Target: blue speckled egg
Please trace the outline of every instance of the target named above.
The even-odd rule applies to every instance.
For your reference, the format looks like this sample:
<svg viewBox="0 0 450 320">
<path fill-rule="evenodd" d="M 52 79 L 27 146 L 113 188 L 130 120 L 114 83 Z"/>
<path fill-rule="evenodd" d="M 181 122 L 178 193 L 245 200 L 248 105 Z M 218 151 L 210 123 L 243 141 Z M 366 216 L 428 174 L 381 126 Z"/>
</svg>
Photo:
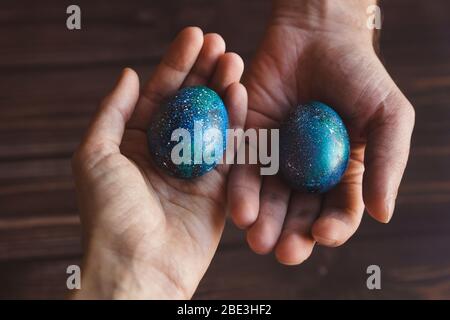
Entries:
<svg viewBox="0 0 450 320">
<path fill-rule="evenodd" d="M 282 175 L 291 187 L 300 191 L 314 193 L 325 193 L 339 182 L 347 167 L 349 159 L 350 147 L 348 133 L 340 116 L 330 107 L 323 103 L 315 101 L 296 107 L 280 127 L 280 170 Z"/>
<path fill-rule="evenodd" d="M 215 168 L 217 163 L 221 159 L 226 148 L 226 131 L 228 127 L 228 115 L 223 101 L 215 91 L 203 86 L 181 88 L 172 98 L 166 101 L 152 118 L 148 132 L 148 143 L 151 155 L 155 164 L 174 177 L 185 179 L 190 179 L 201 176 Z M 179 155 L 178 160 L 174 161 L 173 155 Z"/>
</svg>

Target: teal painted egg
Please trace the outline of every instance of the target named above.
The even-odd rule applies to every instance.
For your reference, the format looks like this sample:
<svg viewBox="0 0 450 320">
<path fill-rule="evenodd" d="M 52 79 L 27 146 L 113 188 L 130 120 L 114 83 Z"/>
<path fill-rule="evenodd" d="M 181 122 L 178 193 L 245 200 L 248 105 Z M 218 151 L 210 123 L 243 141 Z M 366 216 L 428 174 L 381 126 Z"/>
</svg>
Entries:
<svg viewBox="0 0 450 320">
<path fill-rule="evenodd" d="M 350 145 L 347 130 L 340 116 L 329 106 L 320 102 L 315 101 L 296 107 L 280 127 L 280 170 L 282 175 L 291 187 L 301 191 L 315 193 L 324 193 L 334 187 L 341 179 L 347 167 L 350 153 Z"/>
<path fill-rule="evenodd" d="M 191 179 L 201 176 L 215 168 L 222 157 L 226 148 L 226 131 L 228 127 L 228 117 L 225 105 L 220 97 L 215 91 L 203 86 L 181 88 L 176 94 L 161 105 L 158 111 L 152 118 L 148 131 L 148 144 L 151 155 L 155 164 L 169 174 L 178 178 Z"/>
</svg>

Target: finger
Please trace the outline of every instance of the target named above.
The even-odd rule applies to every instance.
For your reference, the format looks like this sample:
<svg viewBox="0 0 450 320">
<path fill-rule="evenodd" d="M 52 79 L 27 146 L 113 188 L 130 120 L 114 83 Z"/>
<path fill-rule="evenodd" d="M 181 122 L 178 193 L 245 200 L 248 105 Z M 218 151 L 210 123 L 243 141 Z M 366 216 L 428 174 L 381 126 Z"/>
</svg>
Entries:
<svg viewBox="0 0 450 320">
<path fill-rule="evenodd" d="M 101 148 L 105 151 L 118 151 L 124 131 L 126 123 L 133 112 L 139 95 L 139 78 L 134 70 L 127 68 L 123 71 L 114 89 L 102 102 L 90 126 L 82 144 L 84 147 L 95 148 Z"/>
<path fill-rule="evenodd" d="M 215 69 L 220 57 L 225 53 L 225 43 L 223 39 L 220 35 L 213 33 L 204 35 L 203 46 L 201 50 L 198 58 L 191 72 L 187 77 L 184 82 L 183 87 L 188 86 L 203 85 L 207 85 L 211 78 L 214 73 Z"/>
<path fill-rule="evenodd" d="M 160 63 L 156 68 L 150 79 L 143 89 L 143 90 L 135 111 L 127 126 L 129 128 L 133 128 L 142 130 L 146 130 L 150 121 L 150 117 L 154 110 L 159 107 L 163 100 L 173 95 L 180 87 L 185 80 L 195 63 L 202 47 L 204 38 L 201 29 L 194 27 L 188 27 L 181 31 L 171 45 Z"/>
<path fill-rule="evenodd" d="M 244 64 L 242 58 L 238 55 L 234 53 L 229 52 L 221 56 L 219 60 L 214 74 L 211 81 L 210 86 L 213 89 L 220 95 L 223 96 L 227 89 L 232 83 L 239 82 L 243 73 L 244 69 Z"/>
<path fill-rule="evenodd" d="M 315 242 L 311 234 L 311 228 L 320 211 L 321 205 L 321 196 L 317 194 L 312 194 L 296 192 L 291 197 L 285 222 L 281 236 L 276 246 L 275 253 L 277 260 L 281 263 L 287 265 L 297 265 L 303 262 L 311 255 Z"/>
<path fill-rule="evenodd" d="M 249 228 L 247 235 L 247 240 L 252 250 L 259 254 L 265 254 L 271 251 L 274 247 L 280 235 L 286 214 L 290 195 L 290 188 L 283 182 L 279 176 L 268 176 L 264 178 L 260 198 L 260 208 L 256 222 Z"/>
<path fill-rule="evenodd" d="M 235 129 L 243 129 L 245 123 L 247 112 L 248 98 L 246 89 L 241 83 L 235 82 L 228 87 L 225 98 L 225 104 L 227 108 L 229 119 L 229 124 L 230 128 Z"/>
<path fill-rule="evenodd" d="M 227 137 L 227 142 L 226 153 L 224 156 L 225 163 L 218 166 L 217 169 L 221 172 L 226 173 L 228 171 L 236 152 L 240 145 L 242 138 L 242 130 L 246 119 L 248 99 L 245 87 L 239 83 L 233 83 L 228 88 L 225 97 L 225 104 L 227 108 L 229 120 L 229 127 L 234 130 L 228 132 Z"/>
<path fill-rule="evenodd" d="M 324 199 L 320 216 L 315 222 L 312 228 L 312 234 L 315 240 L 322 245 L 331 247 L 335 247 L 343 244 L 352 236 L 359 226 L 364 210 L 364 203 L 362 197 L 362 177 L 364 169 L 363 162 L 363 157 L 364 147 L 352 147 L 352 158 L 346 171 L 340 183 L 326 194 Z"/>
<path fill-rule="evenodd" d="M 386 223 L 391 219 L 394 209 L 399 186 L 408 160 L 411 138 L 414 125 L 414 111 L 411 105 L 398 89 L 395 89 L 395 93 L 389 95 L 380 105 L 370 124 L 367 139 L 367 146 L 365 156 L 365 161 L 366 171 L 364 175 L 363 187 L 364 201 L 367 209 L 371 216 L 377 220 Z"/>
<path fill-rule="evenodd" d="M 255 222 L 258 216 L 260 192 L 262 180 L 261 179 L 258 165 L 254 164 L 237 164 L 232 167 L 229 177 L 227 186 L 228 190 L 228 200 L 231 217 L 236 226 L 242 229 L 246 229 Z"/>
</svg>

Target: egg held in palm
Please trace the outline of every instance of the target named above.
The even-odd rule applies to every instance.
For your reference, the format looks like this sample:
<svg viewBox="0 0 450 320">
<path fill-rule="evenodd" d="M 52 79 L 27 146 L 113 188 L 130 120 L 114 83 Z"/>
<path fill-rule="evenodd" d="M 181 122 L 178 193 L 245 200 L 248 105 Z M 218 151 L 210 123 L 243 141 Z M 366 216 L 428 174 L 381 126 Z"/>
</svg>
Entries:
<svg viewBox="0 0 450 320">
<path fill-rule="evenodd" d="M 325 193 L 339 183 L 348 165 L 350 150 L 349 137 L 345 126 L 340 116 L 329 106 L 320 102 L 314 101 L 295 108 L 283 123 L 280 129 L 280 170 L 283 177 L 288 184 L 296 190 L 313 193 Z"/>
<path fill-rule="evenodd" d="M 223 101 L 215 91 L 203 86 L 182 88 L 171 98 L 162 104 L 157 112 L 152 117 L 148 132 L 148 144 L 151 156 L 155 164 L 169 174 L 178 178 L 191 179 L 201 176 L 215 168 L 225 152 L 226 146 L 226 131 L 228 127 L 228 115 Z"/>
</svg>

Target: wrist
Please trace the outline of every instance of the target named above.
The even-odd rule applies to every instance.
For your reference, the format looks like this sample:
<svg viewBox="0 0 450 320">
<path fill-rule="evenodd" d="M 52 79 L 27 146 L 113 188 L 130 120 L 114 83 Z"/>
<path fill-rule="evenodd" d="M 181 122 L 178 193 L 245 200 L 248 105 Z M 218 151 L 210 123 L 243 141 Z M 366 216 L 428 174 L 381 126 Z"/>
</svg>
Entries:
<svg viewBox="0 0 450 320">
<path fill-rule="evenodd" d="M 81 289 L 75 292 L 70 298 L 77 299 L 160 299 L 189 299 L 191 295 L 186 292 L 181 286 L 164 271 L 148 263 L 132 258 L 126 258 L 118 256 L 114 253 L 104 248 L 90 248 L 86 253 L 81 270 Z"/>
<path fill-rule="evenodd" d="M 371 40 L 373 36 L 373 31 L 367 27 L 367 20 L 369 17 L 367 10 L 369 6 L 377 4 L 377 0 L 273 0 L 273 8 L 272 23 L 291 26 L 307 31 L 324 32 L 330 35 L 335 34 L 349 33 L 363 37 Z"/>
</svg>

